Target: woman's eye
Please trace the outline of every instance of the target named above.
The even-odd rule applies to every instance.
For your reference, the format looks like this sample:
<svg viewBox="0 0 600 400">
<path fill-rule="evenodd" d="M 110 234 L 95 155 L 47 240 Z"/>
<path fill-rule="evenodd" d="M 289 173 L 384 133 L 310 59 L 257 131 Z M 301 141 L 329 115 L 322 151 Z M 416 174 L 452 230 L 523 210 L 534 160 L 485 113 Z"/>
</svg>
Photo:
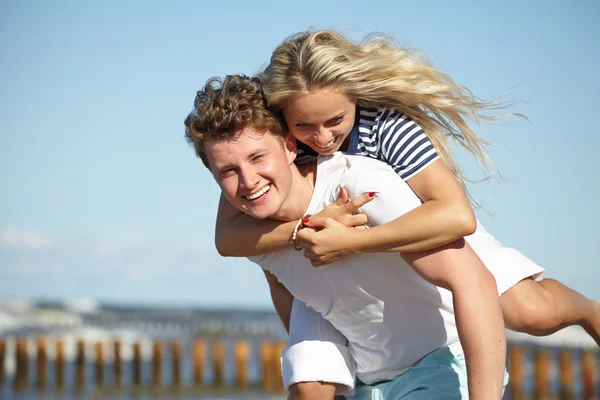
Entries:
<svg viewBox="0 0 600 400">
<path fill-rule="evenodd" d="M 307 124 L 296 124 L 296 127 L 299 129 L 305 129 L 309 127 L 309 125 Z"/>
</svg>

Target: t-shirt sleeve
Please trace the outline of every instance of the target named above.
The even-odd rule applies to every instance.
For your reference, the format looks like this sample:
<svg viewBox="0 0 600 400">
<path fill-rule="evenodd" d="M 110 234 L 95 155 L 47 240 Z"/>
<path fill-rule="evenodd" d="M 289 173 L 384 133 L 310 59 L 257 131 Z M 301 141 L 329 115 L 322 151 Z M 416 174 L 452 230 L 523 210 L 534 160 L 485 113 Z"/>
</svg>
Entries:
<svg viewBox="0 0 600 400">
<path fill-rule="evenodd" d="M 439 157 L 433 145 L 421 127 L 402 113 L 395 111 L 386 110 L 384 114 L 385 118 L 378 125 L 380 145 L 380 153 L 384 161 L 391 165 L 394 170 L 403 180 L 407 180 L 413 177 L 439 158 Z"/>
<path fill-rule="evenodd" d="M 282 354 L 282 374 L 285 388 L 288 389 L 291 385 L 301 382 L 321 381 L 336 384 L 336 395 L 349 395 L 353 392 L 355 376 L 355 364 L 347 346 L 347 339 L 328 321 L 320 314 L 297 299 L 294 299 L 290 324 L 290 332 L 288 345 Z"/>
</svg>

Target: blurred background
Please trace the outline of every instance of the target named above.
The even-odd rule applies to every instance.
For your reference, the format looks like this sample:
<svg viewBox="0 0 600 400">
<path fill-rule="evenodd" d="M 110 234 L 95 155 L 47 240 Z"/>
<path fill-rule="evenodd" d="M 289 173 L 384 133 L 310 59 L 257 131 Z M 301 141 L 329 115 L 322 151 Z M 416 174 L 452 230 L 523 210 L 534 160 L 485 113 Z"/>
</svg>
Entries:
<svg viewBox="0 0 600 400">
<path fill-rule="evenodd" d="M 506 245 L 516 248 L 546 268 L 547 275 L 600 302 L 600 275 L 597 262 L 600 182 L 594 160 L 600 147 L 597 122 L 600 87 L 600 3 L 593 1 L 414 2 L 385 0 L 374 3 L 351 1 L 255 2 L 137 1 L 2 1 L 0 12 L 0 337 L 9 338 L 55 332 L 80 337 L 181 337 L 222 335 L 283 340 L 286 336 L 272 310 L 266 283 L 258 267 L 243 259 L 221 258 L 214 249 L 214 225 L 220 189 L 183 138 L 183 121 L 192 108 L 195 93 L 209 77 L 240 73 L 252 76 L 267 64 L 271 51 L 289 35 L 311 28 L 333 28 L 357 40 L 374 31 L 387 33 L 423 52 L 436 66 L 481 97 L 521 101 L 511 111 L 524 114 L 528 119 L 510 118 L 477 129 L 483 137 L 499 144 L 489 153 L 506 180 L 471 184 L 472 195 L 488 210 L 477 215 L 487 229 Z M 474 161 L 461 151 L 458 159 L 472 178 L 482 177 Z M 563 334 L 563 340 L 590 344 L 578 330 Z"/>
</svg>

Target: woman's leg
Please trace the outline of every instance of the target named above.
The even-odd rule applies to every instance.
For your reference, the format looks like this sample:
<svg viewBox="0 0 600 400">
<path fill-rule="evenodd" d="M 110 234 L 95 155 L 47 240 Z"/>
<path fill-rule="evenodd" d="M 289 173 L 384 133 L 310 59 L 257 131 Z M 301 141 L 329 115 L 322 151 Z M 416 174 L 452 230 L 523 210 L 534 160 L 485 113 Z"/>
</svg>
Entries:
<svg viewBox="0 0 600 400">
<path fill-rule="evenodd" d="M 540 283 L 528 278 L 518 283 L 503 294 L 500 299 L 506 325 L 513 330 L 537 336 L 543 336 L 548 335 L 570 325 L 581 325 L 600 346 L 600 304 L 593 300 L 589 299 L 559 282 L 552 279 L 544 279 Z"/>
</svg>

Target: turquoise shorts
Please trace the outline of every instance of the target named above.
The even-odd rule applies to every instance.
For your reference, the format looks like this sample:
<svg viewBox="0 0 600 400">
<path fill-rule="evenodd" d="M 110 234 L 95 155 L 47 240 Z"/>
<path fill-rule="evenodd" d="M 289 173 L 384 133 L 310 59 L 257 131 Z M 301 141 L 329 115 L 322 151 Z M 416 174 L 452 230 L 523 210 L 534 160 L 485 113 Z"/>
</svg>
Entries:
<svg viewBox="0 0 600 400">
<path fill-rule="evenodd" d="M 393 380 L 380 382 L 368 385 L 357 380 L 355 395 L 351 397 L 347 396 L 347 399 L 362 400 L 396 400 L 400 399 L 411 400 L 433 400 L 468 399 L 467 373 L 464 353 L 454 354 L 447 346 L 433 352 L 422 359 L 414 366 Z M 505 370 L 504 387 L 508 384 L 508 374 Z"/>
</svg>

